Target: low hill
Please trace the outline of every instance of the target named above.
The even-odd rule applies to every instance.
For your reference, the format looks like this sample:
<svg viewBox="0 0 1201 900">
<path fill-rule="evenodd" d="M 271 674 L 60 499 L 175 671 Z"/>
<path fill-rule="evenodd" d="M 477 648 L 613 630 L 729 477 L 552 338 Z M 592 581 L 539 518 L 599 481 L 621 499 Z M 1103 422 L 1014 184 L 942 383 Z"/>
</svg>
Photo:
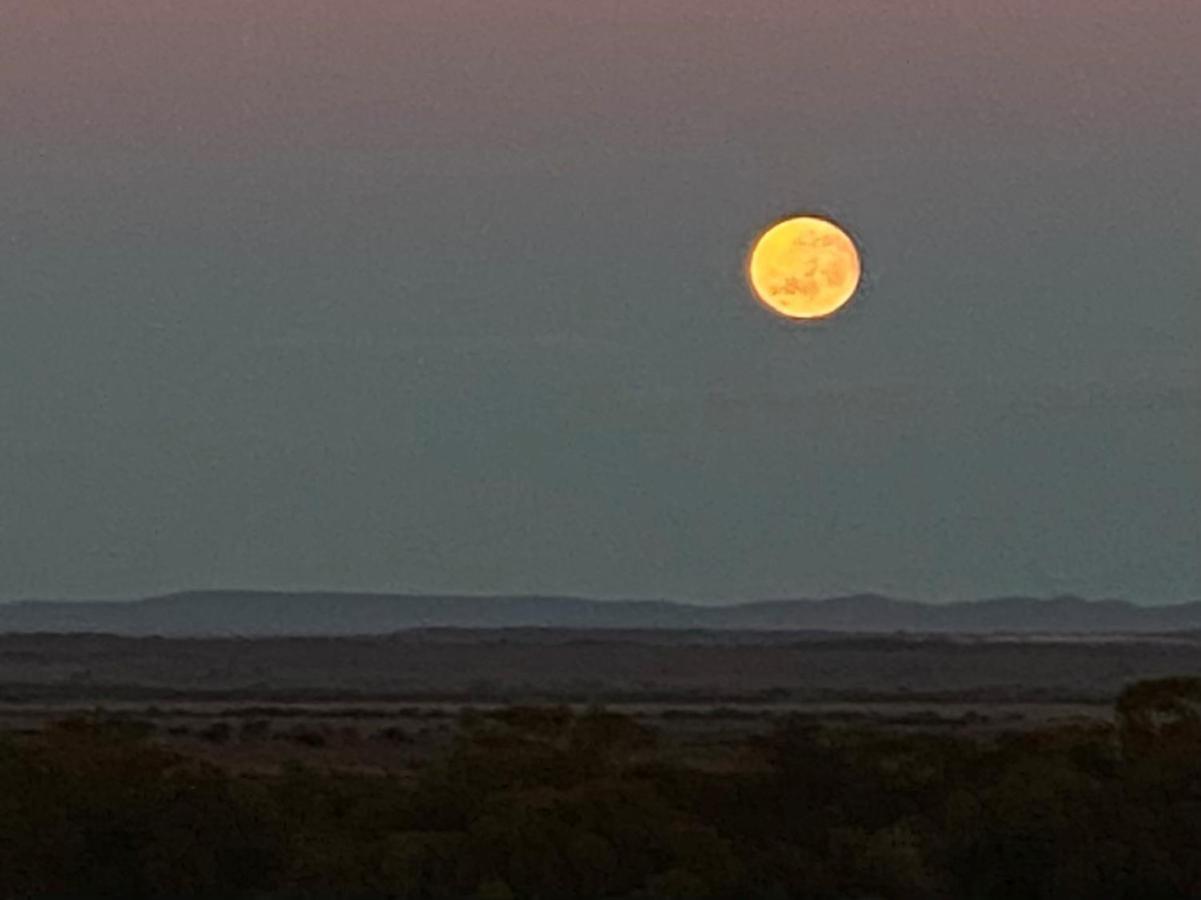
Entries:
<svg viewBox="0 0 1201 900">
<path fill-rule="evenodd" d="M 1142 606 L 1117 600 L 1091 601 L 1073 597 L 1050 598 L 1006 597 L 976 601 L 932 604 L 868 594 L 814 600 L 804 599 L 765 601 L 712 606 L 666 601 L 599 600 L 544 596 L 474 596 L 232 591 L 184 592 L 130 601 L 20 601 L 0 605 L 0 633 L 89 632 L 125 635 L 201 636 L 370 635 L 419 628 L 717 629 L 858 632 L 1077 634 L 1125 634 L 1201 630 L 1201 602 L 1164 606 Z"/>
</svg>

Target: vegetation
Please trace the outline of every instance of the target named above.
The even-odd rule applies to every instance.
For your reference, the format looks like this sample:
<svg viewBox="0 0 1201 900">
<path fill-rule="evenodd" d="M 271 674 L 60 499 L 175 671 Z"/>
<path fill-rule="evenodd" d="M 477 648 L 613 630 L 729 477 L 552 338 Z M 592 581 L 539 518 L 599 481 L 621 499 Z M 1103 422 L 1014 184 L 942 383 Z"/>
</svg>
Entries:
<svg viewBox="0 0 1201 900">
<path fill-rule="evenodd" d="M 988 739 L 820 727 L 804 720 L 787 720 L 769 737 L 746 741 L 735 758 L 700 768 L 658 748 L 655 733 L 625 717 L 599 709 L 576 715 L 565 708 L 520 708 L 464 715 L 450 750 L 408 776 L 341 773 L 291 766 L 275 776 L 235 775 L 172 751 L 144 728 L 96 719 L 67 721 L 36 735 L 0 740 L 0 896 L 151 898 L 568 898 L 890 898 L 1150 900 L 1201 897 L 1201 680 L 1171 679 L 1133 685 L 1119 698 L 1114 726 L 1067 727 Z"/>
</svg>

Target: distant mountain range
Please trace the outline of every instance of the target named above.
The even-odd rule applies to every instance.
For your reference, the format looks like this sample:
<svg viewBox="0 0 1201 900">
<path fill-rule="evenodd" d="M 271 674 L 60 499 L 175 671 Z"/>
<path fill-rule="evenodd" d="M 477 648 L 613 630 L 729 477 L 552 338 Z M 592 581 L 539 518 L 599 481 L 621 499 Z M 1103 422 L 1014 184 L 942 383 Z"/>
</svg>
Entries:
<svg viewBox="0 0 1201 900">
<path fill-rule="evenodd" d="M 1090 601 L 1074 597 L 1050 598 L 1004 597 L 971 602 L 931 604 L 865 594 L 815 600 L 781 600 L 710 606 L 664 601 L 597 600 L 543 596 L 448 596 L 230 591 L 182 592 L 132 601 L 23 601 L 0 604 L 0 632 L 91 632 L 124 635 L 198 636 L 371 635 L 418 628 L 454 627 L 479 629 L 521 627 L 623 629 L 712 629 L 859 632 L 1082 634 L 1139 633 L 1201 630 L 1201 602 L 1149 607 L 1114 600 Z"/>
</svg>

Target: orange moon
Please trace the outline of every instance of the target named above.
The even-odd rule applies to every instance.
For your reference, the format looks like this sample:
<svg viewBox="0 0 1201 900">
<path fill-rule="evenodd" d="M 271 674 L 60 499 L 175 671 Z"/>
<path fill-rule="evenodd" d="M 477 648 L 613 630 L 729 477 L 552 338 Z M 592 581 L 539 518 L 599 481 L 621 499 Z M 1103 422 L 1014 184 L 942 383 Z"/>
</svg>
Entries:
<svg viewBox="0 0 1201 900">
<path fill-rule="evenodd" d="M 861 275 L 861 263 L 859 253 L 852 239 L 844 230 L 830 220 L 815 216 L 799 216 L 778 222 L 761 234 L 752 248 L 747 265 L 747 273 L 751 288 L 760 301 L 774 312 L 791 319 L 817 319 L 831 315 L 845 305 L 857 291 Z"/>
</svg>

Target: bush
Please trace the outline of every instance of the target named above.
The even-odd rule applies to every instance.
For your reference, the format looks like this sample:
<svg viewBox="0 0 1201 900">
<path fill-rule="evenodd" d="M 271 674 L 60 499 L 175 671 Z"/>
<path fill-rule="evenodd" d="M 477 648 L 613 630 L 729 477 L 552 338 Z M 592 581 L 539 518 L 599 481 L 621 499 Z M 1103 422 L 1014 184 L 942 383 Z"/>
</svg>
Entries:
<svg viewBox="0 0 1201 900">
<path fill-rule="evenodd" d="M 228 722 L 221 721 L 210 724 L 197 732 L 198 736 L 208 742 L 221 744 L 226 743 L 230 740 L 232 733 L 232 727 Z"/>
<path fill-rule="evenodd" d="M 467 718 L 450 750 L 402 776 L 344 774 L 290 765 L 275 777 L 237 775 L 189 760 L 158 743 L 139 724 L 98 714 L 58 723 L 29 738 L 0 738 L 0 898 L 46 897 L 419 898 L 702 898 L 938 900 L 1181 898 L 1201 896 L 1201 753 L 1195 752 L 1194 685 L 1177 680 L 1133 686 L 1120 700 L 1117 726 L 1051 728 L 999 740 L 823 728 L 802 719 L 785 720 L 768 739 L 747 739 L 737 764 L 706 772 L 658 751 L 652 731 L 612 711 L 523 708 Z M 308 746 L 323 746 L 327 735 L 299 724 L 283 736 Z M 200 733 L 210 740 L 228 740 L 229 724 L 216 721 Z"/>
</svg>

